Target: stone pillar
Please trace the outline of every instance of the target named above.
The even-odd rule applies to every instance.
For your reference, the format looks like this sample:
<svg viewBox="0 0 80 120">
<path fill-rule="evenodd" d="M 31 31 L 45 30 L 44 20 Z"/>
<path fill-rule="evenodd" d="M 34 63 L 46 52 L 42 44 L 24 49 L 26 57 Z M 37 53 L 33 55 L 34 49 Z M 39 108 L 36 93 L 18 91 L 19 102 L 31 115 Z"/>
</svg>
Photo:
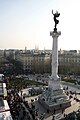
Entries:
<svg viewBox="0 0 80 120">
<path fill-rule="evenodd" d="M 61 36 L 61 32 L 60 31 L 54 32 L 56 31 L 52 31 L 51 33 L 50 31 L 50 37 L 51 35 L 53 39 L 52 52 L 52 72 L 50 78 L 48 87 L 49 86 L 51 89 L 53 87 L 56 89 L 60 88 L 60 80 L 58 74 L 58 38 L 60 34 Z M 57 85 L 58 86 L 56 86 L 56 85 Z M 55 87 L 54 87 L 54 86 L 55 86 Z"/>
<path fill-rule="evenodd" d="M 51 37 L 52 35 L 53 40 L 52 53 L 52 70 L 51 79 L 56 80 L 59 78 L 58 75 L 58 38 L 60 34 L 61 36 L 61 32 L 50 32 Z"/>
</svg>

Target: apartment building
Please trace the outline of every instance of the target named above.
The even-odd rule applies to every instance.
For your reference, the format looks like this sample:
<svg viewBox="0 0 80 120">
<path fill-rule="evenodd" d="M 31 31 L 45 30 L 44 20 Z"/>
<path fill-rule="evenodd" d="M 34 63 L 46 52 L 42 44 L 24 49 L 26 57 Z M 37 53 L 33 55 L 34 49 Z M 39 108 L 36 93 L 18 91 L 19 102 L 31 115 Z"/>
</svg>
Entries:
<svg viewBox="0 0 80 120">
<path fill-rule="evenodd" d="M 39 51 L 41 52 L 37 51 L 35 51 L 31 52 L 33 51 L 29 51 L 27 52 L 19 53 L 15 55 L 15 59 L 22 62 L 24 68 L 23 69 L 27 71 L 32 71 L 40 73 L 43 72 L 50 72 L 50 57 L 51 55 L 50 54 L 46 54 L 46 53 Z M 48 71 L 47 69 L 48 67 Z"/>
<path fill-rule="evenodd" d="M 59 64 L 64 64 L 69 63 L 72 64 L 70 63 L 76 64 L 80 64 L 80 53 L 79 53 L 75 50 L 71 51 L 73 50 L 69 51 L 63 51 L 59 52 Z"/>
<path fill-rule="evenodd" d="M 24 71 L 28 71 L 28 72 L 30 71 L 39 73 L 43 72 L 41 73 L 45 73 L 49 72 L 50 74 L 51 68 L 51 58 L 52 60 L 51 54 L 51 50 L 25 50 L 27 51 L 23 50 L 15 50 L 15 53 L 13 49 L 11 52 L 11 49 L 9 54 L 9 49 L 7 52 L 7 49 L 5 54 L 9 56 L 10 55 L 11 57 L 11 54 L 13 59 L 14 59 L 22 62 Z M 67 67 L 64 69 L 68 70 L 72 68 L 70 67 L 76 68 L 76 70 L 77 72 L 80 67 L 79 64 L 80 66 L 80 51 L 74 50 L 61 50 L 59 51 L 58 52 L 58 56 L 59 66 L 65 66 Z"/>
</svg>

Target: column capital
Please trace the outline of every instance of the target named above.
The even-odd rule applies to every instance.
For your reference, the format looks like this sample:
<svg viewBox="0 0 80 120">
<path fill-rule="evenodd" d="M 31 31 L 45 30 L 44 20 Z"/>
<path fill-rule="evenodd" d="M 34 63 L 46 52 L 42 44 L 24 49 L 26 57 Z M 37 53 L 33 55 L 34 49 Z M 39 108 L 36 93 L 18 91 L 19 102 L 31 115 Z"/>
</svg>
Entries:
<svg viewBox="0 0 80 120">
<path fill-rule="evenodd" d="M 50 36 L 55 37 L 59 37 L 57 36 L 61 35 L 61 31 L 56 31 L 58 32 L 51 31 L 50 34 Z"/>
</svg>

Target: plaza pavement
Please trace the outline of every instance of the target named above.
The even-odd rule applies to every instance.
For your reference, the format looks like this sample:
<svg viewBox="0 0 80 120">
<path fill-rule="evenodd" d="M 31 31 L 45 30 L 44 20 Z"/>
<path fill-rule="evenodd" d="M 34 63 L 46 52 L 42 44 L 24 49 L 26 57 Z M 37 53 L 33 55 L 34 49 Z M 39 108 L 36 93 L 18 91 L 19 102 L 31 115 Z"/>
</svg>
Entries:
<svg viewBox="0 0 80 120">
<path fill-rule="evenodd" d="M 26 96 L 25 101 L 28 101 L 29 105 L 31 104 L 31 99 L 34 99 L 35 108 L 38 109 L 38 116 L 36 117 L 40 118 L 41 114 L 45 113 L 45 115 L 44 120 L 52 120 L 52 114 L 54 113 L 49 112 L 51 113 L 47 113 L 47 110 L 38 102 L 38 96 L 34 96 L 32 97 L 27 97 Z M 67 114 L 71 113 L 69 112 L 77 111 L 80 107 L 80 102 L 76 102 L 76 100 L 74 100 L 74 96 L 75 98 L 74 94 L 72 99 L 71 97 L 71 106 L 66 109 L 65 109 L 64 113 Z M 79 88 L 74 86 L 75 85 L 64 84 L 61 86 L 66 87 L 68 86 L 68 90 L 70 90 L 74 92 L 75 91 L 79 93 L 80 93 L 80 89 Z M 56 114 L 56 119 L 54 120 L 59 120 L 58 117 L 59 115 L 61 117 L 62 115 L 63 117 L 62 112 L 61 110 L 59 114 Z M 76 95 L 78 99 L 80 99 L 80 95 Z M 35 99 L 36 97 L 37 99 L 37 100 Z M 24 92 L 26 91 L 25 89 Z"/>
</svg>

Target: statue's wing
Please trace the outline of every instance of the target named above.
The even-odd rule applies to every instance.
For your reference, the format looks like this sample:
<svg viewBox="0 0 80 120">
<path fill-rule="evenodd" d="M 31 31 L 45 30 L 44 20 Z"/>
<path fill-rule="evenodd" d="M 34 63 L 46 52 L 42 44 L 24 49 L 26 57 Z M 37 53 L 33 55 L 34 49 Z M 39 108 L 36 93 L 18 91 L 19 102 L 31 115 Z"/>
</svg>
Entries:
<svg viewBox="0 0 80 120">
<path fill-rule="evenodd" d="M 60 13 L 58 13 L 59 15 L 60 17 Z"/>
<path fill-rule="evenodd" d="M 52 9 L 52 13 L 53 15 L 53 11 Z"/>
</svg>

